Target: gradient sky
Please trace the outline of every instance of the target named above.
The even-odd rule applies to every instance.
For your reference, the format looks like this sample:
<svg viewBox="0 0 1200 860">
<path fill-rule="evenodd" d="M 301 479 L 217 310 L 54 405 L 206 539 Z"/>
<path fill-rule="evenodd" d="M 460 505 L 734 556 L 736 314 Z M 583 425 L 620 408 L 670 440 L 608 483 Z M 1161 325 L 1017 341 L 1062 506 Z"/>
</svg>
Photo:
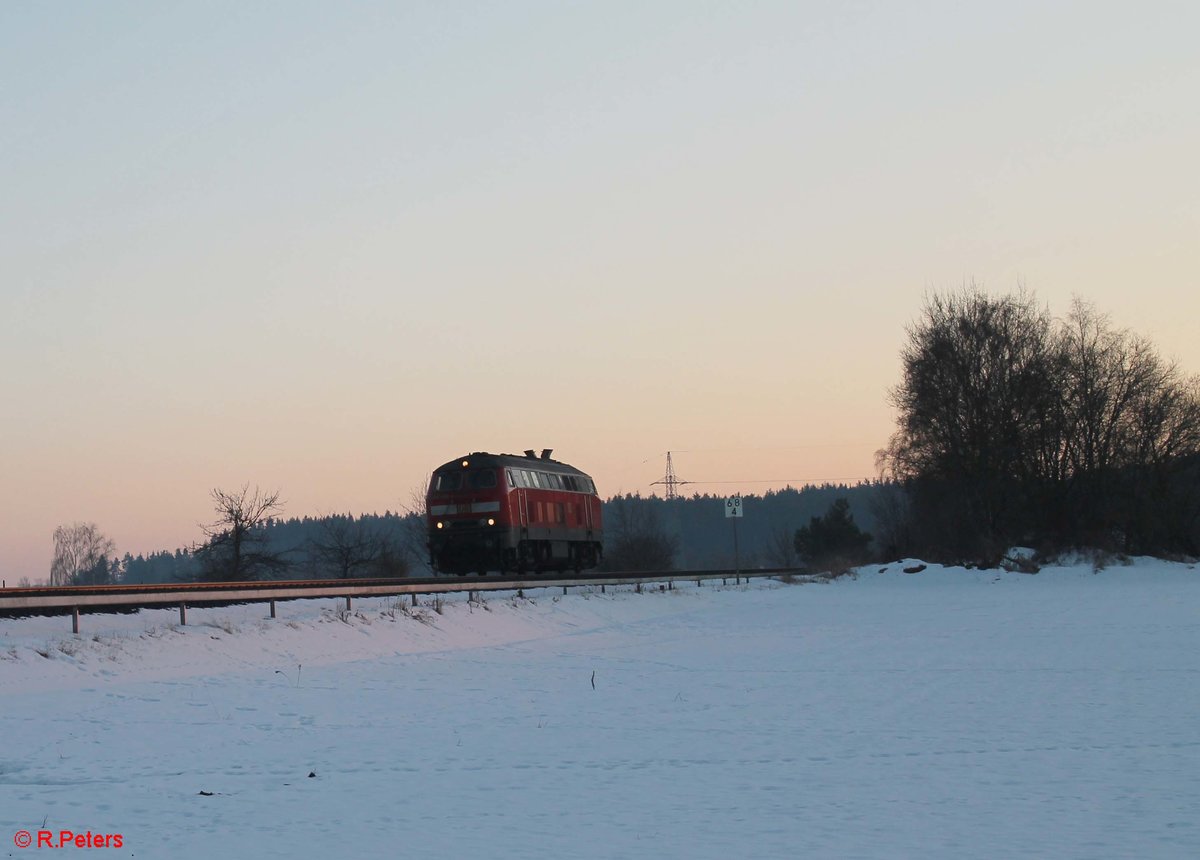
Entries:
<svg viewBox="0 0 1200 860">
<path fill-rule="evenodd" d="M 281 491 L 287 515 L 399 510 L 433 467 L 466 451 L 547 448 L 593 475 L 602 493 L 650 491 L 672 449 L 678 473 L 702 492 L 755 492 L 792 482 L 867 478 L 894 422 L 886 391 L 899 380 L 898 348 L 927 291 L 975 282 L 999 292 L 1024 284 L 1059 314 L 1078 293 L 1197 372 L 1200 281 L 1200 3 L 708 3 L 3 3 L 0 17 L 0 577 L 46 577 L 56 525 L 91 520 L 133 554 L 194 543 L 213 516 L 208 491 L 250 484 Z"/>
</svg>

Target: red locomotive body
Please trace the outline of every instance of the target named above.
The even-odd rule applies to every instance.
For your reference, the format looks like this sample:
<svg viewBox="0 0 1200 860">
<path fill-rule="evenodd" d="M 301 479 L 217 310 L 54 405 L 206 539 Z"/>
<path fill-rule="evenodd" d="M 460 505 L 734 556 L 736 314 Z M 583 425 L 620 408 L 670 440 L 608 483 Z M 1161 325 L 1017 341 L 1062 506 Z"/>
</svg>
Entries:
<svg viewBox="0 0 1200 860">
<path fill-rule="evenodd" d="M 595 567 L 602 558 L 601 503 L 591 478 L 574 467 L 551 459 L 548 448 L 539 455 L 527 450 L 524 455 L 473 453 L 444 464 L 433 473 L 426 502 L 430 562 L 436 571 L 464 575 L 471 572 L 504 571 L 580 570 Z"/>
</svg>

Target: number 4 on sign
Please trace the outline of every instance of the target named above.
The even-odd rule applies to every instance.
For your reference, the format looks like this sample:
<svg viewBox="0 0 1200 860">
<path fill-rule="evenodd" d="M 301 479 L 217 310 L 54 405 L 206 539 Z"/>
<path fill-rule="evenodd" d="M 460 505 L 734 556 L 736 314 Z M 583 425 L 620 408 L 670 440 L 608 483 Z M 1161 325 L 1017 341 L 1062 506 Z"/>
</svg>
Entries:
<svg viewBox="0 0 1200 860">
<path fill-rule="evenodd" d="M 726 498 L 725 503 L 725 514 L 726 518 L 743 518 L 742 500 L 740 496 Z"/>
</svg>

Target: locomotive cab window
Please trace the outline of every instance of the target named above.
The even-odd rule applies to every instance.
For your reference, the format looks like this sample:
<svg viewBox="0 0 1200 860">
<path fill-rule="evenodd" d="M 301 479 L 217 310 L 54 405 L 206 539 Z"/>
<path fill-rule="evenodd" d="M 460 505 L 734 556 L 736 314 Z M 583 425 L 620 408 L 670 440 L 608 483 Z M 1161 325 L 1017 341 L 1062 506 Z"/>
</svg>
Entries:
<svg viewBox="0 0 1200 860">
<path fill-rule="evenodd" d="M 454 472 L 438 474 L 434 476 L 433 485 L 434 492 L 446 492 L 460 489 L 462 485 L 462 473 Z"/>
<path fill-rule="evenodd" d="M 469 483 L 472 488 L 481 489 L 492 488 L 497 486 L 497 479 L 495 470 L 489 469 L 481 469 L 472 471 L 469 475 Z"/>
</svg>

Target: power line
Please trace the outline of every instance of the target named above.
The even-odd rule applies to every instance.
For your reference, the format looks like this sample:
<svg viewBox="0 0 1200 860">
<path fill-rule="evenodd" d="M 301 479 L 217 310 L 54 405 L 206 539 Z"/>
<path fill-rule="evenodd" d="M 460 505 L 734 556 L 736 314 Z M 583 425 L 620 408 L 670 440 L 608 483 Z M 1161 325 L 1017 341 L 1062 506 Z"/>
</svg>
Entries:
<svg viewBox="0 0 1200 860">
<path fill-rule="evenodd" d="M 828 483 L 834 483 L 871 482 L 876 478 L 859 478 L 810 478 L 766 479 L 690 481 L 680 483 L 697 484 L 746 484 L 769 483 L 800 483 L 811 484 L 819 482 Z M 653 482 L 656 484 L 661 482 Z"/>
<path fill-rule="evenodd" d="M 878 449 L 880 446 L 878 442 L 858 442 L 815 443 L 799 445 L 773 446 L 739 446 L 696 448 L 688 449 L 673 449 L 675 453 L 696 453 L 742 451 L 799 450 L 822 448 L 865 448 Z"/>
<path fill-rule="evenodd" d="M 651 482 L 650 486 L 664 486 L 666 501 L 679 498 L 678 487 L 690 484 L 708 485 L 729 484 L 773 484 L 809 486 L 824 484 L 843 484 L 868 483 L 875 479 L 870 477 L 840 478 L 827 477 L 817 478 L 747 479 L 743 480 L 680 480 L 674 470 L 672 454 L 712 451 L 787 450 L 824 447 L 860 447 L 862 443 L 831 443 L 822 445 L 782 446 L 751 448 L 728 448 L 686 449 L 682 451 L 665 451 L 666 463 L 664 476 L 659 480 Z M 656 455 L 643 461 L 643 464 L 662 455 Z"/>
</svg>

